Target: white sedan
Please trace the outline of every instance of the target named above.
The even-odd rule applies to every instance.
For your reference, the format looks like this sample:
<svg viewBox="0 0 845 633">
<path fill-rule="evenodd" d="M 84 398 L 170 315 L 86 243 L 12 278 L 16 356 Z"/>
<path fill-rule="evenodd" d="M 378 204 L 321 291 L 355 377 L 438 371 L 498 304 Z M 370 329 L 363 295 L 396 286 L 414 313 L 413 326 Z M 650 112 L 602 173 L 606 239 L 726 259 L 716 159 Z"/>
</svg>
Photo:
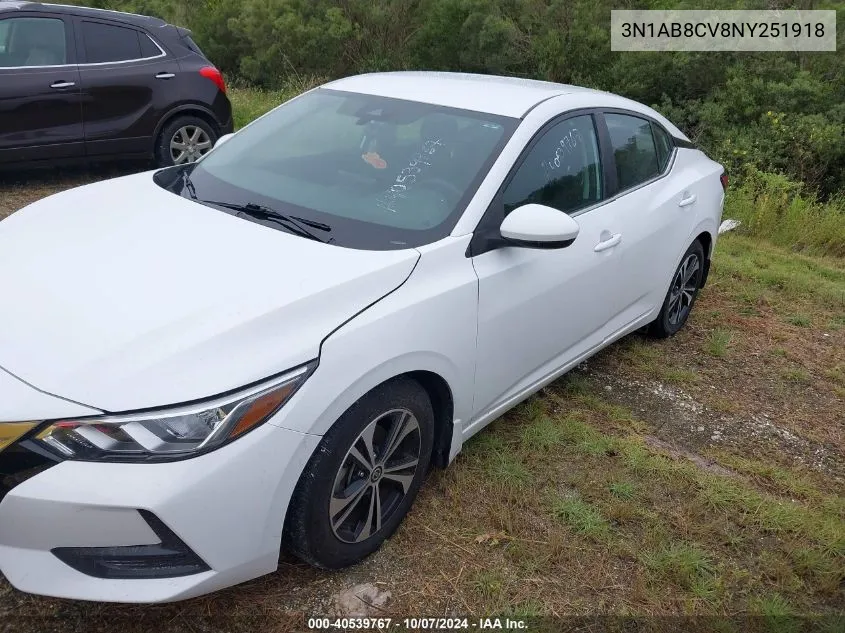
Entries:
<svg viewBox="0 0 845 633">
<path fill-rule="evenodd" d="M 707 277 L 727 184 L 723 168 L 697 149 L 675 125 L 649 107 L 612 94 L 565 85 L 499 77 L 430 73 L 390 73 L 343 78 L 299 96 L 227 138 L 197 164 L 118 178 L 47 197 L 0 222 L 0 570 L 22 591 L 79 599 L 130 602 L 172 601 L 196 596 L 275 571 L 281 547 L 324 569 L 352 565 L 376 550 L 398 528 L 431 467 L 447 467 L 471 436 L 524 399 L 615 340 L 645 325 L 662 338 L 682 328 Z"/>
</svg>

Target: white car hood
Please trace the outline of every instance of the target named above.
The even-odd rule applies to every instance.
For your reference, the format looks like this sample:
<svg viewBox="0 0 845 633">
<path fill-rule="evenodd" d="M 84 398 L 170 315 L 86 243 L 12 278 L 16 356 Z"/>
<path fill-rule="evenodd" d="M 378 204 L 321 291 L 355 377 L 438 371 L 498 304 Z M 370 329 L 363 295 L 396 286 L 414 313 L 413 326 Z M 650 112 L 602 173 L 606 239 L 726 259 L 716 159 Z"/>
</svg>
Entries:
<svg viewBox="0 0 845 633">
<path fill-rule="evenodd" d="M 322 244 L 229 215 L 161 190 L 146 173 L 85 186 L 41 200 L 0 222 L 0 367 L 43 391 L 99 409 L 116 412 L 169 405 L 209 397 L 250 384 L 318 357 L 321 340 L 344 322 L 398 287 L 408 278 L 420 255 L 416 250 L 363 251 Z"/>
</svg>

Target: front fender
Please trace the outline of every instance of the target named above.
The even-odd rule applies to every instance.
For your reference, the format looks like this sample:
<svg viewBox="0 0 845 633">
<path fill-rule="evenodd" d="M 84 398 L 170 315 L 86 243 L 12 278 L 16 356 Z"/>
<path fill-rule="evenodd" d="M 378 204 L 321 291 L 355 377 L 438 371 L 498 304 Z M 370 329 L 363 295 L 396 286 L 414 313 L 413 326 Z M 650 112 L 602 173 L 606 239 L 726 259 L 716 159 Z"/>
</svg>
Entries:
<svg viewBox="0 0 845 633">
<path fill-rule="evenodd" d="M 323 435 L 348 408 L 373 388 L 394 377 L 414 371 L 427 371 L 438 375 L 446 382 L 452 394 L 454 423 L 457 430 L 472 416 L 477 328 L 477 278 L 471 263 L 464 255 L 470 236 L 446 239 L 422 250 L 419 263 L 405 284 L 342 326 L 322 342 L 318 368 L 292 399 L 270 423 L 303 433 Z"/>
</svg>

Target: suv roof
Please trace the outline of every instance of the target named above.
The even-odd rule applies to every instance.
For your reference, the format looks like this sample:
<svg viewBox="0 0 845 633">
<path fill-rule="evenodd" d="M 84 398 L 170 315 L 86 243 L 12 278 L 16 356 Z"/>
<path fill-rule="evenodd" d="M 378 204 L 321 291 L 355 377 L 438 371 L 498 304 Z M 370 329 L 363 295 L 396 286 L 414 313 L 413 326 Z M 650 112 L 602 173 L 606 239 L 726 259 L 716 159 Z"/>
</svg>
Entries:
<svg viewBox="0 0 845 633">
<path fill-rule="evenodd" d="M 0 12 L 15 10 L 34 10 L 45 13 L 66 14 L 88 17 L 112 19 L 139 26 L 149 28 L 167 25 L 165 21 L 152 17 L 110 10 L 58 4 L 52 4 L 19 0 L 0 0 Z"/>
</svg>

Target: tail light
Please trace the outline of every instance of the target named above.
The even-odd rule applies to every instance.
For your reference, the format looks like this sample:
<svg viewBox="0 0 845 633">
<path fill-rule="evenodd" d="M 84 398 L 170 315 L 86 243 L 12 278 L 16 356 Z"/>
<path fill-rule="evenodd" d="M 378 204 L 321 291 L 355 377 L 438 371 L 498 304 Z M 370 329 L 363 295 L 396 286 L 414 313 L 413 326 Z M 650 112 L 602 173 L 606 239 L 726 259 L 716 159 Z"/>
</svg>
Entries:
<svg viewBox="0 0 845 633">
<path fill-rule="evenodd" d="M 724 171 L 720 176 L 720 181 L 723 188 L 723 191 L 726 191 L 728 187 L 728 175 Z"/>
<path fill-rule="evenodd" d="M 212 66 L 207 66 L 200 69 L 199 73 L 204 77 L 214 82 L 223 93 L 226 93 L 226 85 L 222 73 L 216 68 Z"/>
</svg>

